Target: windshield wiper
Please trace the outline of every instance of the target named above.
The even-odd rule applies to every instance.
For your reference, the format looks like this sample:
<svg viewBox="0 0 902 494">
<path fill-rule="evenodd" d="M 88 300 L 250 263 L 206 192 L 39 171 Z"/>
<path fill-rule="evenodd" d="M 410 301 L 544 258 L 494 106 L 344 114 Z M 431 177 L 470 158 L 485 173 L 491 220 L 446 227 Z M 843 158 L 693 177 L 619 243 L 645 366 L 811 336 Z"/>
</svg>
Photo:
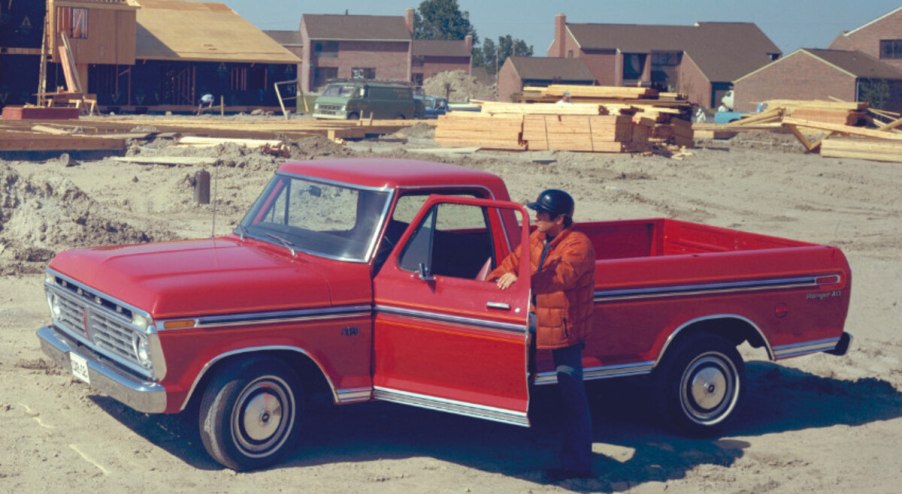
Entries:
<svg viewBox="0 0 902 494">
<path fill-rule="evenodd" d="M 247 229 L 243 224 L 239 224 L 236 228 L 237 231 L 239 235 L 241 241 L 244 241 L 246 236 L 248 235 L 248 233 Z"/>
<path fill-rule="evenodd" d="M 289 250 L 293 257 L 296 257 L 296 252 L 295 245 L 291 242 L 284 238 L 270 233 L 263 234 L 267 237 L 274 239 Z"/>
</svg>

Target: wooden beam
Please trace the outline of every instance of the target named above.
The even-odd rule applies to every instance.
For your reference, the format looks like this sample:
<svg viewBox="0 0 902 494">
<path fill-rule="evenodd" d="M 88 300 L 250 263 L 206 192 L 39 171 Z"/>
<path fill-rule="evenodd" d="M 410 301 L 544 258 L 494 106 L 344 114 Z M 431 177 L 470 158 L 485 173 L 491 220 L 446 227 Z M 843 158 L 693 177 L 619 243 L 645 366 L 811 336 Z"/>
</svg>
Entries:
<svg viewBox="0 0 902 494">
<path fill-rule="evenodd" d="M 902 133 L 886 132 L 878 130 L 834 124 L 789 118 L 784 118 L 782 124 L 815 129 L 826 131 L 830 131 L 843 134 L 880 138 L 898 140 L 902 140 Z"/>
</svg>

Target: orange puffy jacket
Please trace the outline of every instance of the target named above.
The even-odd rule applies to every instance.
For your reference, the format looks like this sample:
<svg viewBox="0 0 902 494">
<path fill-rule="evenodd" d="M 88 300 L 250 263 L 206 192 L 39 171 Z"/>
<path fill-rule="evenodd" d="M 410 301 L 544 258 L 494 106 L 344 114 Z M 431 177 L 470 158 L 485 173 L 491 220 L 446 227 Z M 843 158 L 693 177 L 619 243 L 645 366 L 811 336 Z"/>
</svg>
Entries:
<svg viewBox="0 0 902 494">
<path fill-rule="evenodd" d="M 556 349 L 583 343 L 591 327 L 594 308 L 595 262 L 594 248 L 589 238 L 583 233 L 566 228 L 551 242 L 542 267 L 538 266 L 545 243 L 545 234 L 537 231 L 531 234 L 529 240 L 530 246 L 531 286 L 533 291 L 537 324 L 536 333 L 536 348 L 541 349 Z M 519 262 L 519 247 L 488 275 L 488 280 L 496 280 L 503 274 L 509 272 L 515 273 Z"/>
</svg>

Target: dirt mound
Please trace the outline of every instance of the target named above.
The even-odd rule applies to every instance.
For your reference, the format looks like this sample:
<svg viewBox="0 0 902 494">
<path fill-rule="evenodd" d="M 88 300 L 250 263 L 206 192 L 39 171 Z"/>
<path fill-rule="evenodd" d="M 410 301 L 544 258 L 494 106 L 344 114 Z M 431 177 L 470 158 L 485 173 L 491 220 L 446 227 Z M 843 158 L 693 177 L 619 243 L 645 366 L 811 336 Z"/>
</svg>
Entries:
<svg viewBox="0 0 902 494">
<path fill-rule="evenodd" d="M 455 103 L 468 102 L 473 99 L 486 99 L 493 100 L 497 98 L 497 89 L 496 85 L 488 86 L 481 83 L 473 76 L 461 71 L 445 71 L 437 74 L 425 80 L 423 86 L 424 92 L 428 95 L 448 97 L 449 102 Z"/>
<path fill-rule="evenodd" d="M 342 145 L 334 142 L 323 136 L 311 136 L 298 139 L 294 139 L 288 142 L 290 158 L 297 160 L 306 160 L 327 157 L 346 157 L 353 156 L 354 152 Z"/>
<path fill-rule="evenodd" d="M 67 179 L 53 176 L 43 179 L 31 179 L 23 177 L 7 165 L 0 164 L 0 186 L 2 190 L 0 206 L 0 274 L 11 274 L 36 271 L 59 250 L 78 246 L 139 243 L 153 240 L 152 234 L 138 230 L 126 223 L 111 219 L 109 213 L 84 192 Z"/>
</svg>

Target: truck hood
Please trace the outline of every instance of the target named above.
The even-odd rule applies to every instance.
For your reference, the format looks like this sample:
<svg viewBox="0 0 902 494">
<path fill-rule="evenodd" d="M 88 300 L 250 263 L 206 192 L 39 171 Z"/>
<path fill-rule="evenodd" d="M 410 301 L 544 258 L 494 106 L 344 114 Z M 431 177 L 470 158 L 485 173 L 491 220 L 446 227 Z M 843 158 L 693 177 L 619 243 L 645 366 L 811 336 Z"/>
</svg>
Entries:
<svg viewBox="0 0 902 494">
<path fill-rule="evenodd" d="M 255 241 L 243 241 L 234 236 L 214 239 L 182 241 L 126 246 L 98 247 L 72 250 L 61 253 L 50 262 L 50 268 L 116 299 L 148 312 L 156 319 L 191 316 L 227 314 L 331 306 L 333 302 L 330 271 L 338 269 L 330 266 L 331 261 L 299 255 L 293 258 L 286 249 Z"/>
</svg>

